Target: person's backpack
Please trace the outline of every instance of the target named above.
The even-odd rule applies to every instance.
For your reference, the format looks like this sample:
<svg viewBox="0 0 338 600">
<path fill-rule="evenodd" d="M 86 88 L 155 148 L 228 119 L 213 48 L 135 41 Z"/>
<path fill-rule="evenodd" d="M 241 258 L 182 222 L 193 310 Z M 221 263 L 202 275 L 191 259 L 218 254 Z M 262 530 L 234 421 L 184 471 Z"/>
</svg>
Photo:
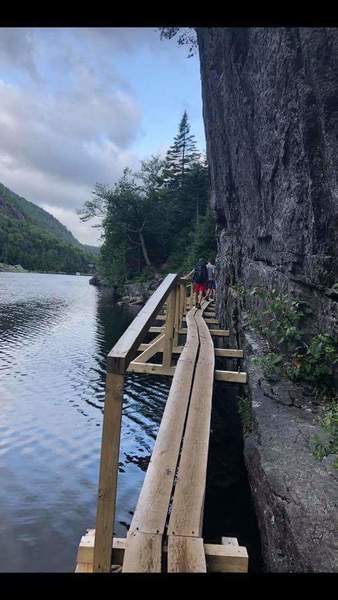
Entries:
<svg viewBox="0 0 338 600">
<path fill-rule="evenodd" d="M 202 264 L 197 264 L 193 276 L 193 281 L 196 283 L 204 283 L 207 281 L 208 277 L 206 266 Z"/>
</svg>

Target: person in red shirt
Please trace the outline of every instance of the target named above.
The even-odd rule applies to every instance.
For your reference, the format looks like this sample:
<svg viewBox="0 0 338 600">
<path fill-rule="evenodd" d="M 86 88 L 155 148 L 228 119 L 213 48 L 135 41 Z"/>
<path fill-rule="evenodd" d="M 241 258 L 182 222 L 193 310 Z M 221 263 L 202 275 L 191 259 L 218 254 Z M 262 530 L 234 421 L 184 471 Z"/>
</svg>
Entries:
<svg viewBox="0 0 338 600">
<path fill-rule="evenodd" d="M 196 308 L 201 308 L 201 304 L 202 296 L 206 294 L 207 288 L 208 276 L 208 272 L 206 266 L 206 262 L 204 259 L 200 258 L 194 270 L 192 277 L 194 296 L 195 304 Z"/>
</svg>

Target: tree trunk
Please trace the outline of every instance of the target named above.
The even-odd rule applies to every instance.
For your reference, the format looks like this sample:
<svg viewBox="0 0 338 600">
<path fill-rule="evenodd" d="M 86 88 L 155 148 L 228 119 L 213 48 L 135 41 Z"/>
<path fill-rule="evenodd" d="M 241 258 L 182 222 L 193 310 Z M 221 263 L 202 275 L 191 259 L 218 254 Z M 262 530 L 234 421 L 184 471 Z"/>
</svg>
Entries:
<svg viewBox="0 0 338 600">
<path fill-rule="evenodd" d="M 153 266 L 150 261 L 145 243 L 143 235 L 141 231 L 138 232 L 138 233 L 141 246 L 144 259 L 147 266 L 154 269 L 157 274 L 157 272 L 156 270 Z"/>
</svg>

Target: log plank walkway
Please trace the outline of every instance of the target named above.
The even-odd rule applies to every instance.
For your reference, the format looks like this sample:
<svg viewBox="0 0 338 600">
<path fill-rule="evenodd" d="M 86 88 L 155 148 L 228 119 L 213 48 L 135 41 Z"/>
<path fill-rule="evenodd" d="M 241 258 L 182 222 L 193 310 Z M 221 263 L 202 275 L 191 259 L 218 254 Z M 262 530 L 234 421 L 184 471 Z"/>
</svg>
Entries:
<svg viewBox="0 0 338 600">
<path fill-rule="evenodd" d="M 248 558 L 246 548 L 238 545 L 237 539 L 222 537 L 222 544 L 204 543 L 202 530 L 214 379 L 245 384 L 246 372 L 215 370 L 215 355 L 239 359 L 244 355 L 240 349 L 213 348 L 213 329 L 217 336 L 227 337 L 230 331 L 219 329 L 212 301 L 204 301 L 200 310 L 192 307 L 191 281 L 176 274 L 169 274 L 164 280 L 108 355 L 106 396 L 102 440 L 99 489 L 95 530 L 88 530 L 81 540 L 78 552 L 76 572 L 200 572 L 247 572 Z M 126 539 L 113 538 L 123 390 L 125 372 L 154 373 L 173 377 L 171 386 L 152 454 Z M 143 343 L 145 336 L 154 333 L 158 334 L 149 343 Z M 153 356 L 162 356 L 162 363 L 148 363 Z M 178 340 L 183 335 L 187 337 L 184 344 L 178 345 Z M 162 321 L 162 327 L 152 326 L 155 320 Z M 173 361 L 178 354 L 176 366 Z"/>
</svg>

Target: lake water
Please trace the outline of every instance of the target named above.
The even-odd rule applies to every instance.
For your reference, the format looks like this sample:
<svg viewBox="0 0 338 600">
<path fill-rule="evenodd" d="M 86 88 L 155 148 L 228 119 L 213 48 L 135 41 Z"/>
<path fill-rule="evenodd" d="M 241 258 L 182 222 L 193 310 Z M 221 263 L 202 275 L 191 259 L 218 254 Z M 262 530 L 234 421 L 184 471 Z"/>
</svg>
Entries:
<svg viewBox="0 0 338 600">
<path fill-rule="evenodd" d="M 0 273 L 0 572 L 33 572 L 74 571 L 78 544 L 86 529 L 95 527 L 96 504 L 105 384 L 105 364 L 107 353 L 135 316 L 125 309 L 112 305 L 111 297 L 89 284 L 89 277 L 60 275 Z M 260 556 L 258 535 L 242 459 L 239 427 L 233 399 L 224 404 L 224 383 L 215 390 L 213 418 L 205 511 L 205 531 L 210 539 L 219 535 L 238 536 L 240 543 L 247 545 L 254 570 L 260 570 Z M 126 377 L 122 423 L 115 535 L 125 537 L 131 520 L 168 394 L 170 380 L 164 377 L 131 374 Z"/>
</svg>

